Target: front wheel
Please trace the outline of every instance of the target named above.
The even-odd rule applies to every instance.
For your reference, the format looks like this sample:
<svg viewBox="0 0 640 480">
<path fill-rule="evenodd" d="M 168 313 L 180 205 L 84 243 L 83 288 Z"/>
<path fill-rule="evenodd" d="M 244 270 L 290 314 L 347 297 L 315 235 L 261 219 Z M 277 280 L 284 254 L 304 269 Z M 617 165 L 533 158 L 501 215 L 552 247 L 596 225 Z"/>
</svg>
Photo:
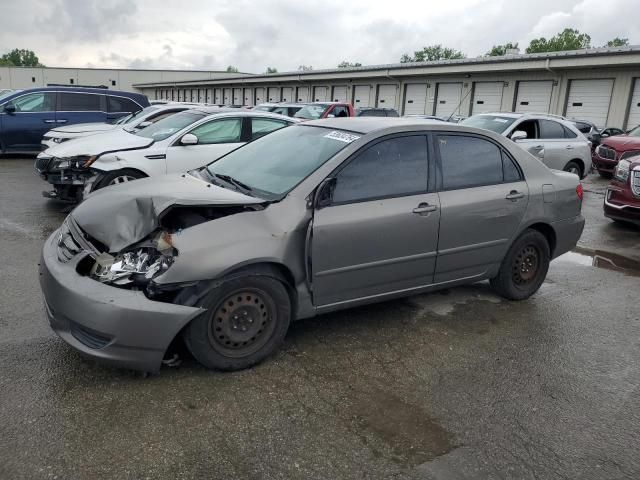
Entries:
<svg viewBox="0 0 640 480">
<path fill-rule="evenodd" d="M 491 285 L 498 294 L 510 300 L 522 300 L 530 297 L 539 289 L 546 277 L 550 261 L 550 249 L 546 237 L 536 230 L 528 229 L 519 236 L 511 246 L 503 260 L 497 276 L 490 280 Z"/>
<path fill-rule="evenodd" d="M 142 178 L 146 177 L 146 175 L 139 171 L 132 169 L 123 169 L 106 173 L 95 185 L 94 190 L 97 190 L 108 186 L 115 185 L 132 181 Z"/>
<path fill-rule="evenodd" d="M 230 371 L 247 368 L 258 363 L 268 356 L 281 344 L 289 327 L 291 315 L 291 302 L 287 290 L 281 282 L 270 277 L 255 275 L 248 275 L 226 281 L 209 293 L 199 305 L 208 310 L 204 314 L 192 321 L 184 332 L 185 343 L 194 357 L 207 368 Z"/>
</svg>

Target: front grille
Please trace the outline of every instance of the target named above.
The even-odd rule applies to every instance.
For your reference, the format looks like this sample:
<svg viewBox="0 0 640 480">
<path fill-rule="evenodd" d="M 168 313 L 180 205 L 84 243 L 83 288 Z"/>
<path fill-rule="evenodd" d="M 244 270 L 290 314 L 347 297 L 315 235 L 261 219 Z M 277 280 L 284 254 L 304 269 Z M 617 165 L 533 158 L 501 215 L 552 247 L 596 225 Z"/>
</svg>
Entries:
<svg viewBox="0 0 640 480">
<path fill-rule="evenodd" d="M 640 196 L 640 170 L 632 170 L 631 175 L 631 187 L 632 191 L 635 196 Z"/>
<path fill-rule="evenodd" d="M 53 161 L 54 161 L 54 157 L 45 157 L 43 158 L 37 158 L 35 164 L 35 168 L 40 172 L 45 172 L 49 171 L 49 169 Z"/>
<path fill-rule="evenodd" d="M 616 152 L 612 149 L 603 145 L 601 145 L 598 151 L 599 156 L 603 158 L 611 160 L 615 160 L 616 156 Z"/>
<path fill-rule="evenodd" d="M 72 259 L 76 255 L 82 251 L 83 249 L 73 237 L 68 225 L 68 220 L 65 220 L 60 229 L 58 234 L 57 245 L 57 255 L 60 262 L 65 263 Z"/>
<path fill-rule="evenodd" d="M 89 348 L 94 349 L 99 349 L 105 347 L 111 340 L 111 338 L 105 335 L 86 328 L 74 322 L 71 322 L 70 329 L 72 336 Z"/>
</svg>

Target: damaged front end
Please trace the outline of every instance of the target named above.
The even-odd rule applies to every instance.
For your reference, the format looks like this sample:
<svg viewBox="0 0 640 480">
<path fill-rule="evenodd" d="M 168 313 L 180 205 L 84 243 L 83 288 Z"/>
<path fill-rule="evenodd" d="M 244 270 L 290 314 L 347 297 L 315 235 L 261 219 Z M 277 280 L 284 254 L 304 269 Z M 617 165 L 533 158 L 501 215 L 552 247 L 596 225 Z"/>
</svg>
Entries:
<svg viewBox="0 0 640 480">
<path fill-rule="evenodd" d="M 89 167 L 97 160 L 98 156 L 81 155 L 69 158 L 60 158 L 42 153 L 37 157 L 35 164 L 35 168 L 40 177 L 49 183 L 53 186 L 53 190 L 42 192 L 43 196 L 50 198 L 71 202 L 78 202 L 82 200 L 84 194 L 90 189 L 97 176 Z"/>
</svg>

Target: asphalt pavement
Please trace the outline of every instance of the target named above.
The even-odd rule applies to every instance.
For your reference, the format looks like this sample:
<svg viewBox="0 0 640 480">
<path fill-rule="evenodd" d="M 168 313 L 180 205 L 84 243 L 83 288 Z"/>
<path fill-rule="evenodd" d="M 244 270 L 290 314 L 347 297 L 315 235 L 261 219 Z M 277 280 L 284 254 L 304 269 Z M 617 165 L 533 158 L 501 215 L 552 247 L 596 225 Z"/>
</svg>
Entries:
<svg viewBox="0 0 640 480">
<path fill-rule="evenodd" d="M 207 372 L 184 354 L 182 364 L 151 377 L 99 365 L 76 354 L 49 329 L 43 310 L 37 270 L 41 243 L 63 221 L 66 207 L 39 195 L 46 186 L 33 172 L 33 158 L 0 158 L 0 479 L 301 479 L 636 479 L 640 476 L 640 315 L 637 300 L 640 289 L 640 229 L 615 225 L 602 216 L 603 181 L 591 176 L 585 183 L 584 213 L 588 222 L 578 250 L 553 262 L 546 282 L 534 297 L 524 302 L 509 302 L 494 295 L 486 283 L 349 310 L 294 323 L 281 350 L 258 367 L 235 373 Z"/>
</svg>

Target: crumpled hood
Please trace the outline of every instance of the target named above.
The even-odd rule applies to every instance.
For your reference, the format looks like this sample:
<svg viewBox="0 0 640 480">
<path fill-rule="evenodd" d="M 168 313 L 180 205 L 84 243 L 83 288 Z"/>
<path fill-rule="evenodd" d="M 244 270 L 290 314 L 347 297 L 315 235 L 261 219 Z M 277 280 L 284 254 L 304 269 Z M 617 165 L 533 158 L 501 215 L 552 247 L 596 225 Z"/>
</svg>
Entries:
<svg viewBox="0 0 640 480">
<path fill-rule="evenodd" d="M 56 127 L 50 131 L 61 134 L 73 134 L 93 132 L 99 132 L 113 130 L 123 127 L 120 125 L 116 125 L 108 123 L 101 123 L 92 123 L 76 124 L 64 126 Z"/>
<path fill-rule="evenodd" d="M 109 152 L 113 152 L 125 150 L 130 150 L 146 148 L 155 142 L 151 139 L 135 135 L 119 128 L 94 135 L 79 137 L 51 147 L 46 150 L 47 155 L 59 158 L 66 158 L 83 155 L 100 155 Z"/>
<path fill-rule="evenodd" d="M 617 151 L 622 152 L 630 150 L 640 150 L 640 137 L 632 137 L 625 135 L 618 135 L 620 136 L 615 136 L 604 139 L 601 143 L 607 146 L 611 147 Z"/>
<path fill-rule="evenodd" d="M 188 174 L 176 174 L 142 179 L 101 189 L 90 195 L 70 213 L 72 217 L 85 232 L 109 248 L 109 252 L 117 252 L 147 236 L 157 228 L 159 215 L 172 205 L 227 205 L 246 205 L 263 203 L 264 200 L 214 185 Z"/>
</svg>

